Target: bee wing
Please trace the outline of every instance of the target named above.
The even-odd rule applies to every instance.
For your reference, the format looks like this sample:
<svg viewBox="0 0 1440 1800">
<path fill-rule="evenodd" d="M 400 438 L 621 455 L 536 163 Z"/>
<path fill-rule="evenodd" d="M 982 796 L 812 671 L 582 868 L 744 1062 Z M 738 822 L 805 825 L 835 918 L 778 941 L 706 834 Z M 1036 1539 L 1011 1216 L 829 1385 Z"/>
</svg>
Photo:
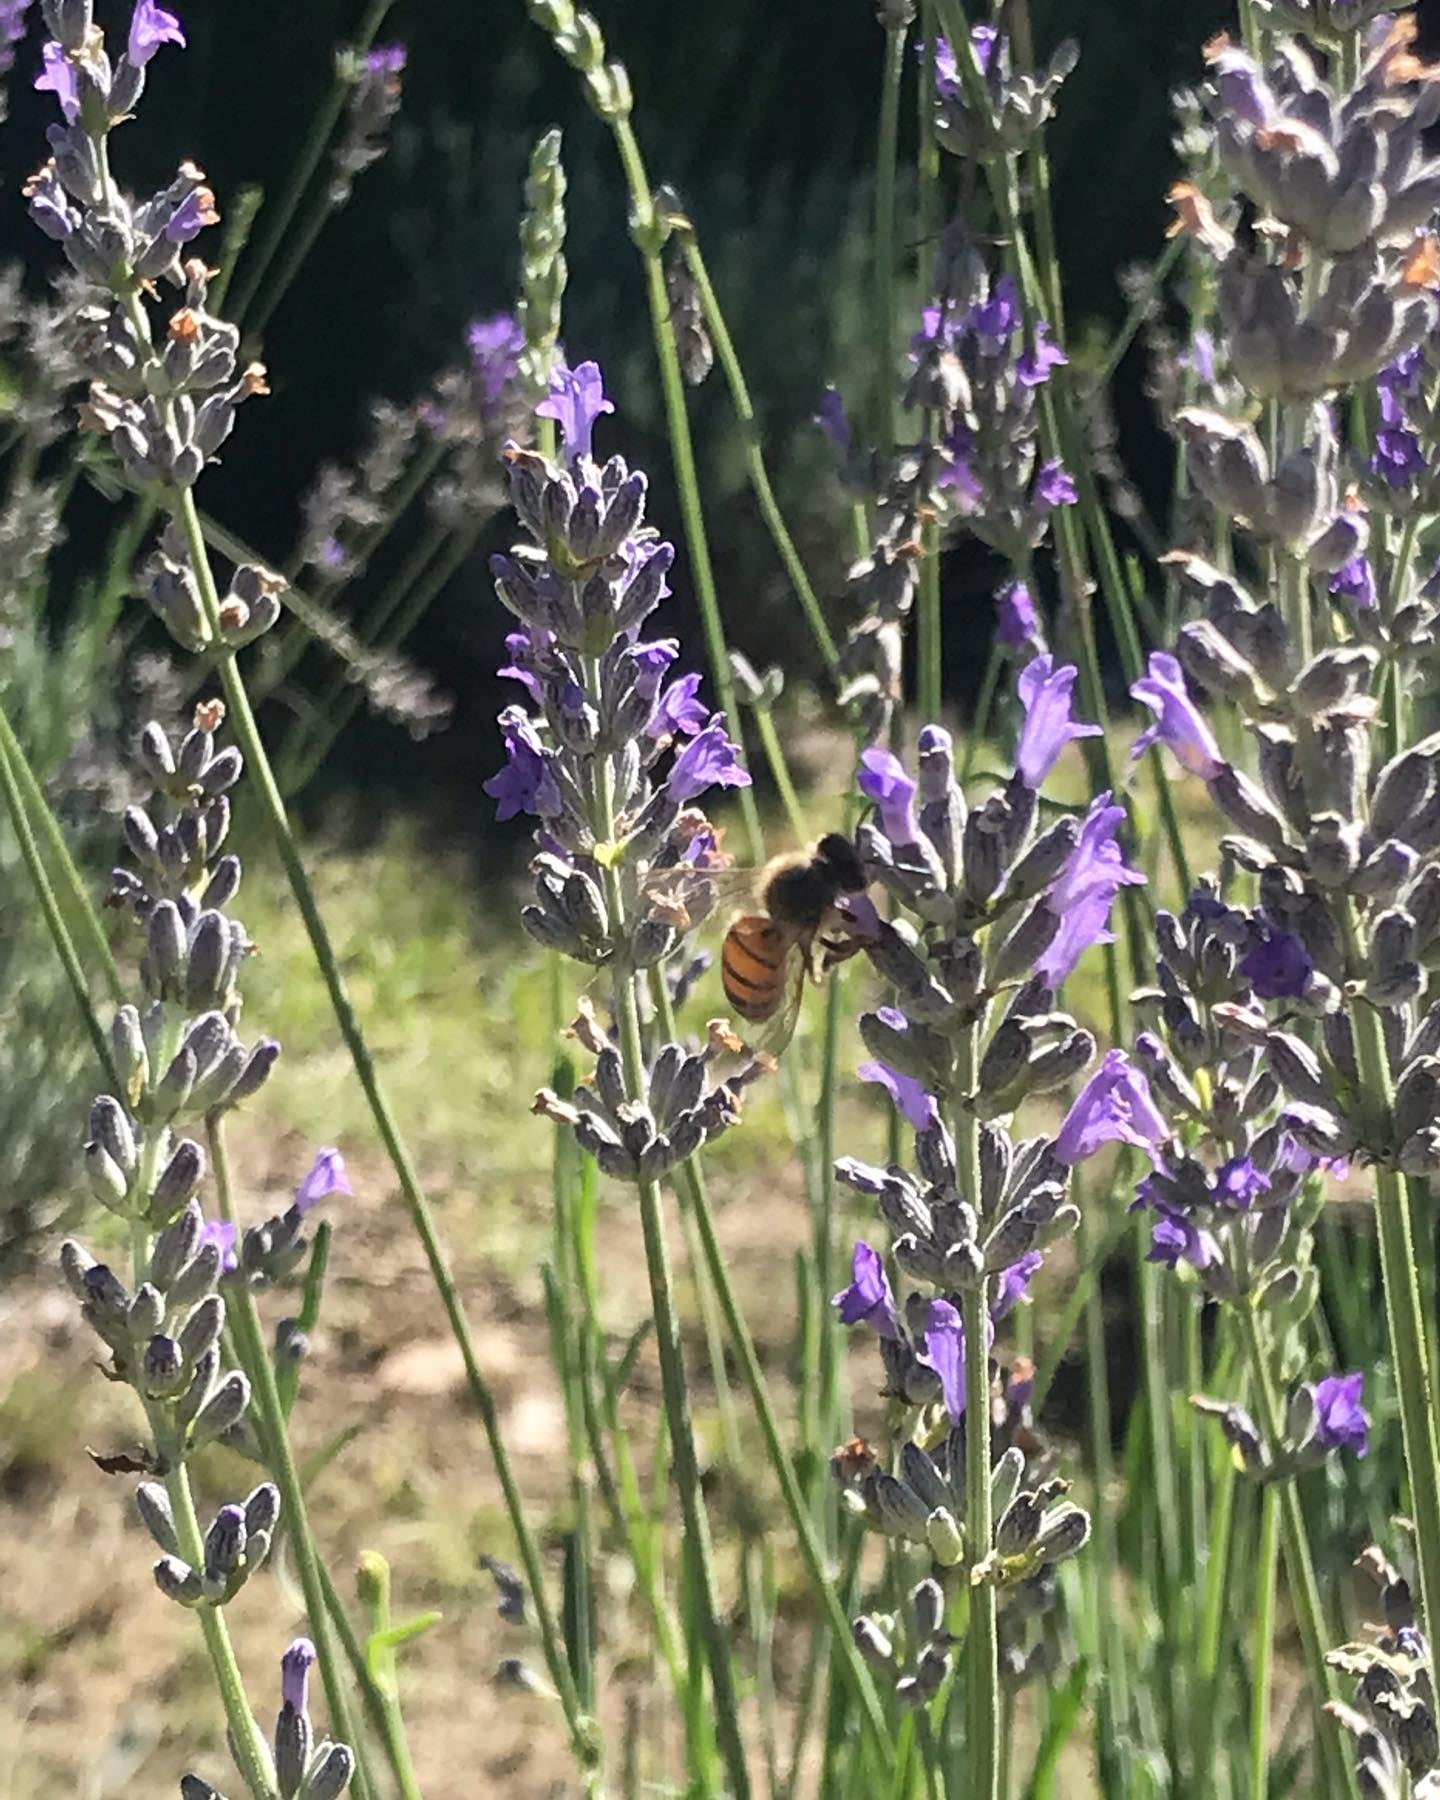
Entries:
<svg viewBox="0 0 1440 1800">
<path fill-rule="evenodd" d="M 649 915 L 685 931 L 717 912 L 730 912 L 754 902 L 757 872 L 752 868 L 701 869 L 687 864 L 649 870 L 638 885 Z"/>
<path fill-rule="evenodd" d="M 797 942 L 789 950 L 785 972 L 786 992 L 783 1005 L 770 1020 L 766 1021 L 752 1040 L 752 1047 L 762 1054 L 778 1058 L 788 1046 L 796 1027 L 806 986 L 807 958 L 803 945 Z"/>
</svg>

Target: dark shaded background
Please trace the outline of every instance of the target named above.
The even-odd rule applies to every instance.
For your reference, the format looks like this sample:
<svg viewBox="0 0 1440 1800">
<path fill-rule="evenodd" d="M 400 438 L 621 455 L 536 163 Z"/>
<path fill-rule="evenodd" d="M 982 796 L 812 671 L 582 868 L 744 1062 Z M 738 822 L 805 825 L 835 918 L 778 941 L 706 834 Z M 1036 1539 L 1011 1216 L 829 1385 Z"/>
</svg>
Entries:
<svg viewBox="0 0 1440 1800">
<path fill-rule="evenodd" d="M 586 109 L 579 84 L 515 0 L 399 0 L 381 36 L 409 45 L 404 106 L 389 156 L 360 181 L 266 333 L 274 398 L 250 408 L 203 492 L 208 508 L 279 561 L 293 540 L 299 498 L 319 461 L 350 454 L 370 395 L 406 399 L 456 354 L 467 319 L 511 304 L 517 280 L 516 229 L 526 158 L 541 129 L 562 125 L 570 187 L 565 337 L 574 355 L 599 358 L 620 407 L 605 439 L 652 473 L 654 518 L 670 533 L 677 527 L 638 262 L 626 235 L 623 191 L 608 132 Z M 612 53 L 629 66 L 651 178 L 676 184 L 695 219 L 759 406 L 781 499 L 823 593 L 837 592 L 851 545 L 828 455 L 808 420 L 826 379 L 858 386 L 866 364 L 866 264 L 881 31 L 864 0 L 596 0 Z M 1050 138 L 1072 345 L 1122 314 L 1116 270 L 1159 249 L 1170 169 L 1168 90 L 1198 75 L 1200 43 L 1230 15 L 1225 0 L 1035 0 L 1036 40 L 1042 58 L 1068 32 L 1082 47 Z M 192 0 L 183 10 L 191 49 L 158 57 L 140 117 L 116 145 L 124 179 L 135 189 L 165 180 L 181 154 L 206 168 L 223 206 L 247 183 L 278 191 L 331 75 L 333 49 L 358 22 L 361 0 Z M 357 719 L 307 803 L 326 807 L 339 787 L 467 802 L 496 759 L 492 721 L 501 690 L 492 673 L 503 628 L 479 555 L 437 603 L 411 648 L 456 697 L 452 729 L 418 747 L 378 720 Z M 735 642 L 792 668 L 807 664 L 808 644 L 748 495 L 720 376 L 692 400 L 722 596 Z M 42 280 L 54 252 L 23 219 L 17 181 L 38 157 L 51 99 L 28 92 L 37 50 L 32 40 L 13 79 L 2 233 Z M 955 557 L 947 569 L 949 692 L 965 693 L 985 652 L 987 572 Z M 1139 466 L 1154 463 L 1138 355 L 1121 370 L 1117 399 L 1123 444 Z M 694 640 L 682 558 L 668 627 Z M 105 522 L 96 499 L 68 554 L 83 559 Z M 902 118 L 912 142 L 917 94 L 910 69 Z"/>
</svg>

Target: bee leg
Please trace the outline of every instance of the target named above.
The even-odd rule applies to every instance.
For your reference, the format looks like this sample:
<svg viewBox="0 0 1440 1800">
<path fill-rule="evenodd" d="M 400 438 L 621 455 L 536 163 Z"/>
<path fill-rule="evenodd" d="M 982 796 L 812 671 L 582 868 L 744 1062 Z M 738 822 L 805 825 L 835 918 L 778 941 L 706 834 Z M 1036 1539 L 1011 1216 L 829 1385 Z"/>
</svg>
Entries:
<svg viewBox="0 0 1440 1800">
<path fill-rule="evenodd" d="M 863 939 L 848 935 L 817 939 L 816 946 L 822 953 L 821 974 L 825 973 L 859 953 L 865 946 Z"/>
</svg>

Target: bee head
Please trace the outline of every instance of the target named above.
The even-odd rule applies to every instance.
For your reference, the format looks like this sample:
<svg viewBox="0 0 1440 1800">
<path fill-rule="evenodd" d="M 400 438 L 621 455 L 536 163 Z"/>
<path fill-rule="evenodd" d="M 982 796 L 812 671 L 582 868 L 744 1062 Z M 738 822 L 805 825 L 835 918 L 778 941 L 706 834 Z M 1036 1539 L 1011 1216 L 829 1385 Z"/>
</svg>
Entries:
<svg viewBox="0 0 1440 1800">
<path fill-rule="evenodd" d="M 831 832 L 822 837 L 816 847 L 816 859 L 828 865 L 842 892 L 859 893 L 864 891 L 868 884 L 862 861 L 851 839 L 842 834 Z"/>
</svg>

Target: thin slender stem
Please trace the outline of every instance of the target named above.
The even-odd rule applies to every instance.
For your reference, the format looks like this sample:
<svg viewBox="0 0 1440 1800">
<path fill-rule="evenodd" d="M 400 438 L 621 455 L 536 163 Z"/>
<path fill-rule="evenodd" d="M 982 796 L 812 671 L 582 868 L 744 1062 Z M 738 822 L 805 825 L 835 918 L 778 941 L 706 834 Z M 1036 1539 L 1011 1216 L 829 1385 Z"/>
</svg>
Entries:
<svg viewBox="0 0 1440 1800">
<path fill-rule="evenodd" d="M 874 446 L 882 461 L 888 461 L 895 439 L 894 406 L 895 305 L 894 294 L 896 251 L 896 199 L 900 98 L 908 26 L 905 22 L 887 23 L 878 129 L 874 235 L 874 278 L 875 388 L 872 414 Z"/>
<path fill-rule="evenodd" d="M 1355 1796 L 1354 1774 L 1333 1721 L 1324 1712 L 1325 1703 L 1340 1698 L 1333 1673 L 1326 1661 L 1327 1652 L 1338 1640 L 1325 1614 L 1310 1548 L 1306 1523 L 1295 1481 L 1289 1478 L 1278 1483 L 1281 1495 L 1281 1537 L 1292 1605 L 1299 1630 L 1316 1716 L 1316 1736 L 1327 1777 L 1324 1793 Z M 1237 1307 L 1262 1429 L 1271 1444 L 1282 1442 L 1284 1421 L 1260 1319 L 1254 1307 L 1242 1301 Z"/>
<path fill-rule="evenodd" d="M 993 1534 L 991 1475 L 988 1278 L 961 1294 L 966 1371 L 965 1449 L 967 1558 L 972 1574 L 991 1555 Z M 983 1580 L 969 1589 L 970 1618 L 966 1638 L 969 1704 L 966 1737 L 970 1790 L 975 1800 L 998 1800 L 1002 1711 L 999 1679 L 997 1593 L 991 1581 Z M 978 1019 L 960 1031 L 957 1049 L 955 1128 L 958 1183 L 961 1195 L 979 1211 L 981 1184 L 978 1119 L 973 1109 L 981 1027 Z"/>
<path fill-rule="evenodd" d="M 787 824 L 797 843 L 802 844 L 809 836 L 804 807 L 789 771 L 787 759 L 770 707 L 763 703 L 753 708 L 757 732 L 786 814 Z"/>
<path fill-rule="evenodd" d="M 372 1786 L 364 1774 L 362 1754 L 332 1636 L 316 1550 L 302 1485 L 289 1442 L 285 1413 L 255 1300 L 247 1281 L 242 1278 L 226 1286 L 226 1318 L 233 1332 L 237 1351 L 249 1380 L 271 1472 L 281 1493 L 282 1514 L 292 1545 L 334 1730 L 356 1750 L 358 1786 L 363 1792 Z M 235 1222 L 228 1155 L 222 1116 L 216 1115 L 207 1120 L 207 1136 L 220 1218 Z"/>
<path fill-rule="evenodd" d="M 315 113 L 311 125 L 280 199 L 261 213 L 263 228 L 249 258 L 244 262 L 244 275 L 230 316 L 237 325 L 251 306 L 321 160 L 351 92 L 351 84 L 344 74 L 338 72 L 330 90 Z M 373 0 L 354 38 L 354 50 L 364 53 L 373 43 L 394 0 Z"/>
<path fill-rule="evenodd" d="M 1262 1497 L 1261 1533 L 1258 1557 L 1258 1587 L 1254 1619 L 1254 1642 L 1251 1681 L 1250 1789 L 1252 1800 L 1266 1800 L 1268 1792 L 1271 1686 L 1275 1624 L 1280 1508 L 1280 1493 L 1273 1482 L 1265 1487 Z"/>
<path fill-rule="evenodd" d="M 549 1676 L 561 1699 L 574 1754 L 583 1769 L 592 1769 L 599 1760 L 594 1722 L 582 1714 L 547 1592 L 537 1543 L 527 1521 L 502 1434 L 493 1395 L 479 1363 L 466 1314 L 424 1194 L 357 1017 L 304 864 L 234 656 L 222 652 L 218 667 L 232 722 L 314 952 L 335 1015 L 444 1307 L 448 1324 L 460 1348 L 472 1401 L 479 1412 L 531 1592 Z M 187 490 L 174 502 L 213 642 L 220 643 L 219 600 L 192 491 Z"/>
<path fill-rule="evenodd" d="M 917 687 L 920 715 L 925 722 L 939 722 L 943 700 L 943 622 L 941 597 L 940 534 L 938 520 L 925 519 L 921 535 L 923 550 L 919 582 L 919 623 L 917 651 L 918 673 Z"/>
<path fill-rule="evenodd" d="M 112 1002 L 117 1006 L 123 1003 L 125 990 L 105 931 L 69 848 L 65 835 L 3 706 L 0 706 L 0 751 L 9 762 L 18 784 L 28 816 L 39 822 L 61 886 L 69 902 L 70 916 L 82 926 Z"/>
<path fill-rule="evenodd" d="M 58 904 L 35 839 L 21 789 L 14 757 L 19 747 L 4 709 L 0 706 L 0 784 L 22 858 L 69 985 L 112 1094 L 123 1097 L 125 1090 L 115 1069 L 109 1039 L 97 1015 L 82 966 Z"/>
<path fill-rule="evenodd" d="M 763 451 L 758 422 L 743 371 L 692 226 L 682 227 L 682 248 L 686 263 L 696 285 L 717 357 L 724 374 L 741 429 L 747 470 L 758 508 L 775 545 L 828 671 L 833 675 L 838 667 L 838 651 L 816 594 L 775 497 Z"/>
<path fill-rule="evenodd" d="M 650 1178 L 639 1177 L 637 1187 L 665 1408 L 692 1572 L 694 1592 L 712 1683 L 716 1730 L 735 1797 L 746 1800 L 750 1789 L 729 1640 L 718 1610 L 709 1527 L 693 1436 L 678 1316 L 669 1261 L 659 1183 Z M 628 1093 L 639 1098 L 647 1091 L 647 1078 L 634 978 L 627 973 L 616 976 L 615 993 L 622 1062 Z M 617 929 L 624 927 L 624 898 L 617 869 L 606 869 L 607 904 Z M 613 803 L 606 794 L 600 826 L 607 842 L 614 836 Z"/>
<path fill-rule="evenodd" d="M 633 219 L 632 233 L 642 254 L 654 342 L 664 401 L 679 501 L 711 674 L 723 710 L 737 733 L 741 724 L 728 647 L 709 550 L 683 382 L 660 249 L 662 233 L 639 144 L 627 115 L 608 119 L 629 189 Z M 738 789 L 740 807 L 751 859 L 760 862 L 763 852 L 763 835 L 753 788 Z"/>
</svg>

